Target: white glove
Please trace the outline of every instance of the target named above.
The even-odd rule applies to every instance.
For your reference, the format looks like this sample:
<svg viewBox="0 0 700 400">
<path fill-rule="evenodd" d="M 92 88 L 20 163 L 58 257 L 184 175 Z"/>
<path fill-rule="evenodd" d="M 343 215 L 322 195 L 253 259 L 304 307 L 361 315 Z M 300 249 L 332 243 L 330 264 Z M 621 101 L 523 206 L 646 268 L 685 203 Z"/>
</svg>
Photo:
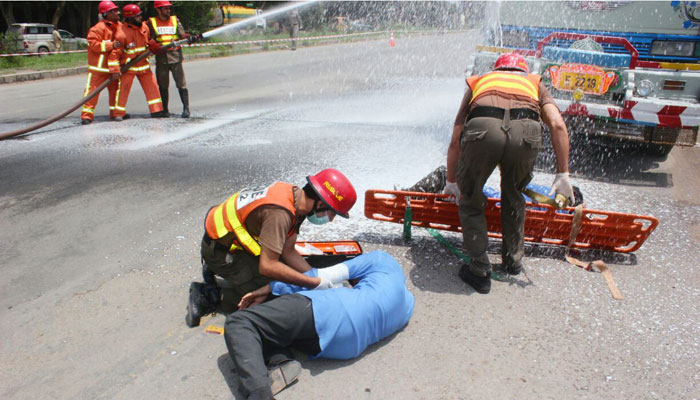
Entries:
<svg viewBox="0 0 700 400">
<path fill-rule="evenodd" d="M 335 286 L 349 279 L 349 270 L 346 264 L 340 263 L 329 267 L 317 269 L 318 276 L 323 279 L 327 279 L 332 282 Z"/>
<path fill-rule="evenodd" d="M 459 202 L 461 194 L 459 189 L 456 183 L 447 181 L 442 193 L 447 194 L 453 196 L 455 204 L 459 205 Z"/>
<path fill-rule="evenodd" d="M 321 280 L 320 284 L 311 290 L 324 290 L 328 289 L 333 288 L 333 283 L 329 280 L 323 277 L 318 276 Z"/>
<path fill-rule="evenodd" d="M 549 193 L 551 197 L 554 193 L 564 195 L 569 200 L 569 204 L 572 205 L 575 203 L 575 197 L 573 193 L 573 189 L 569 179 L 569 175 L 568 171 L 563 173 L 557 173 L 554 180 Z"/>
</svg>

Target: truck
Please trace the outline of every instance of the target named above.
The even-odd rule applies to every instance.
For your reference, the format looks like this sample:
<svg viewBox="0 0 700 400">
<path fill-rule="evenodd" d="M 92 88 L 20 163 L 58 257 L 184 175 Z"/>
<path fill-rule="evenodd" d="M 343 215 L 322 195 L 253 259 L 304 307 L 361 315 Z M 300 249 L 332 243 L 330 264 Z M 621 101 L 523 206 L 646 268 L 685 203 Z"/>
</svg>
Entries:
<svg viewBox="0 0 700 400">
<path fill-rule="evenodd" d="M 263 10 L 236 5 L 223 4 L 214 10 L 214 18 L 209 24 L 210 27 L 214 27 L 231 24 L 249 18 L 262 14 Z M 266 29 L 266 21 L 263 17 L 255 21 L 255 28 Z"/>
<path fill-rule="evenodd" d="M 610 137 L 618 140 L 640 142 L 649 153 L 666 156 L 675 145 L 693 146 L 697 143 L 700 109 L 700 2 L 690 1 L 566 1 L 490 2 L 486 4 L 484 28 L 486 43 L 479 45 L 467 61 L 466 76 L 484 73 L 492 69 L 495 61 L 502 53 L 515 52 L 526 57 L 532 73 L 540 74 L 573 134 L 577 135 Z M 489 20 L 497 20 L 495 24 L 489 24 Z"/>
</svg>

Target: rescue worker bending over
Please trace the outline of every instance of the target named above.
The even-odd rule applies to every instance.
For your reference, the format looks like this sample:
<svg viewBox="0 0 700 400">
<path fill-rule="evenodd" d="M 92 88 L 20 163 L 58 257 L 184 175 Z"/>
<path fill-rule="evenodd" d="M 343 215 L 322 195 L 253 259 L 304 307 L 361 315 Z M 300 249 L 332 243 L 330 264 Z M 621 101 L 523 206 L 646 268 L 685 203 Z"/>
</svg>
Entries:
<svg viewBox="0 0 700 400">
<path fill-rule="evenodd" d="M 455 121 L 447 156 L 447 183 L 443 193 L 454 195 L 459 208 L 459 215 L 462 228 L 464 250 L 471 259 L 471 263 L 460 268 L 459 277 L 480 293 L 488 293 L 490 289 L 491 264 L 487 254 L 488 236 L 484 211 L 487 200 L 483 193 L 484 184 L 496 167 L 500 165 L 501 179 L 502 258 L 505 271 L 514 275 L 521 273 L 524 244 L 525 201 L 521 192 L 531 180 L 534 166 L 542 141 L 541 119 L 549 127 L 557 163 L 557 173 L 550 193 L 564 194 L 573 205 L 575 201 L 568 173 L 569 142 L 567 128 L 551 95 L 542 82 L 539 75 L 529 73 L 529 66 L 523 57 L 513 52 L 498 57 L 493 71 L 480 76 L 472 76 L 467 79 L 467 88 Z"/>
<path fill-rule="evenodd" d="M 274 282 L 244 296 L 239 305 L 241 310 L 227 316 L 225 327 L 225 340 L 240 379 L 240 386 L 247 399 L 268 400 L 295 380 L 301 371 L 300 363 L 292 359 L 286 347 L 292 347 L 315 358 L 350 359 L 357 357 L 368 347 L 404 327 L 412 316 L 415 299 L 406 286 L 406 279 L 399 263 L 387 253 L 382 251 L 374 251 L 334 266 L 306 272 L 307 276 L 322 276 L 337 285 L 348 279 L 355 283 L 352 288 L 340 287 L 322 291 L 309 290 L 279 282 Z M 282 296 L 260 305 L 270 294 Z"/>
<path fill-rule="evenodd" d="M 169 100 L 169 75 L 171 71 L 183 105 L 182 118 L 190 118 L 189 97 L 184 71 L 182 64 L 183 59 L 181 47 L 169 48 L 164 54 L 156 54 L 156 75 L 165 115 L 169 116 L 168 104 Z M 201 39 L 200 35 L 191 35 L 186 33 L 179 19 L 171 13 L 172 4 L 166 0 L 156 0 L 154 6 L 157 16 L 149 18 L 149 26 L 151 30 L 151 37 L 163 46 L 180 39 L 190 39 L 190 42 Z"/>
<path fill-rule="evenodd" d="M 189 327 L 199 326 L 201 316 L 216 311 L 217 304 L 221 304 L 220 311 L 227 313 L 235 311 L 242 296 L 268 284 L 271 279 L 313 289 L 326 289 L 331 286 L 329 282 L 320 278 L 303 275 L 312 268 L 294 248 L 300 226 L 305 219 L 319 225 L 332 221 L 337 214 L 347 219 L 357 197 L 352 184 L 342 173 L 334 169 L 326 169 L 307 178 L 307 183 L 302 189 L 289 183 L 276 182 L 269 186 L 242 190 L 208 211 L 205 222 L 205 231 L 201 247 L 204 283 L 191 282 L 186 321 Z"/>
<path fill-rule="evenodd" d="M 122 47 L 122 43 L 116 39 L 118 29 L 120 25 L 119 18 L 119 8 L 111 1 L 101 1 L 98 6 L 98 10 L 104 19 L 91 27 L 87 35 L 88 47 L 88 75 L 84 93 L 84 97 L 109 79 L 114 79 L 107 88 L 109 97 L 110 116 L 112 119 L 116 118 L 116 99 L 120 83 L 119 77 L 120 73 L 119 56 L 116 51 Z M 94 118 L 94 113 L 99 97 L 99 93 L 91 99 L 85 102 L 81 110 L 81 121 L 83 125 L 90 124 Z"/>
<path fill-rule="evenodd" d="M 121 65 L 125 65 L 149 49 L 156 54 L 160 53 L 161 46 L 151 39 L 148 26 L 144 24 L 141 9 L 135 4 L 129 4 L 123 7 L 123 14 L 125 21 L 120 25 L 118 36 L 123 43 L 125 48 L 118 50 Z M 155 77 L 151 70 L 147 57 L 130 67 L 123 75 L 121 79 L 121 85 L 118 96 L 115 115 L 117 120 L 127 119 L 126 106 L 134 78 L 138 79 L 145 94 L 149 110 L 152 117 L 164 117 L 163 107 Z"/>
</svg>

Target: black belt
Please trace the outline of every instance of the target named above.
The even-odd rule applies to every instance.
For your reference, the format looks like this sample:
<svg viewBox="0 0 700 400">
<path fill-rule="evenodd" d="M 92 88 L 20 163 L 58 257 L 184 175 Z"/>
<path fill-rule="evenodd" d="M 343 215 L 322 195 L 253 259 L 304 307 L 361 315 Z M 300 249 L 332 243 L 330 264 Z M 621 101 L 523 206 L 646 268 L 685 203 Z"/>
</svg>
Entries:
<svg viewBox="0 0 700 400">
<path fill-rule="evenodd" d="M 504 118 L 506 109 L 498 108 L 499 107 L 479 106 L 470 111 L 467 121 L 477 117 L 491 117 L 500 119 Z M 539 114 L 531 109 L 525 108 L 518 108 L 514 109 L 510 109 L 510 120 L 529 119 L 535 121 L 539 121 Z"/>
</svg>

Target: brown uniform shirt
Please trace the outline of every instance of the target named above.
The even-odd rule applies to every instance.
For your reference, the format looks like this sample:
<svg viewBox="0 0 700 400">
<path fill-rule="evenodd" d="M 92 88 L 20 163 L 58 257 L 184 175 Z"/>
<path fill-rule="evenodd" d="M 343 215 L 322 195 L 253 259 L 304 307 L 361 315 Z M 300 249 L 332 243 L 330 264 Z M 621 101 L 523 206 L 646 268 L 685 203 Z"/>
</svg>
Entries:
<svg viewBox="0 0 700 400">
<path fill-rule="evenodd" d="M 502 93 L 496 94 L 486 94 L 480 97 L 471 105 L 472 93 L 471 89 L 467 87 L 457 115 L 455 119 L 454 125 L 464 125 L 469 114 L 471 107 L 485 106 L 496 107 L 506 109 L 523 108 L 527 108 L 531 109 L 539 114 L 544 105 L 550 103 L 554 104 L 554 100 L 551 94 L 544 84 L 541 81 L 538 87 L 539 93 L 539 101 L 537 105 L 530 100 L 524 97 L 516 95 Z"/>
<path fill-rule="evenodd" d="M 286 209 L 273 205 L 265 205 L 257 208 L 246 218 L 245 225 L 247 231 L 253 236 L 258 236 L 258 241 L 262 247 L 269 249 L 281 255 L 288 234 L 292 225 L 292 217 Z M 296 186 L 293 188 L 294 194 L 294 208 L 298 210 L 301 200 L 301 196 L 302 190 Z M 224 246 L 230 247 L 235 236 L 232 232 L 217 240 Z M 298 221 L 294 227 L 294 232 L 298 234 L 301 221 L 298 217 Z"/>
</svg>

